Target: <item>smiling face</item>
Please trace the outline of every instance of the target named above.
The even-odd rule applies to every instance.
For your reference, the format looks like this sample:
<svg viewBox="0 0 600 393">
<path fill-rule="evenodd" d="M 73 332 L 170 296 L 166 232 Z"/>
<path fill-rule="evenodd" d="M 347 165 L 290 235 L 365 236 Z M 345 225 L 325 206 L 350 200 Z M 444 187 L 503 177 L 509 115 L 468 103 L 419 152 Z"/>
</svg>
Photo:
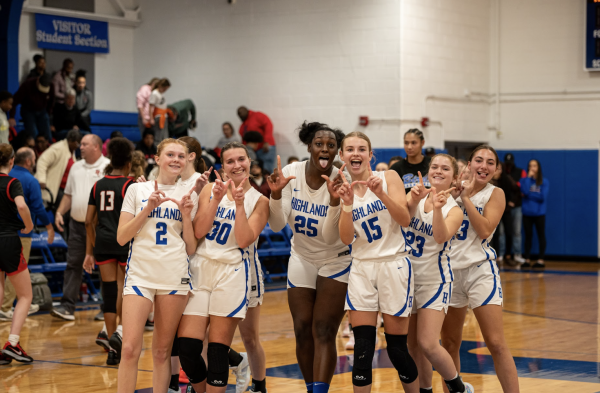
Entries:
<svg viewBox="0 0 600 393">
<path fill-rule="evenodd" d="M 160 168 L 161 173 L 164 173 L 176 176 L 181 174 L 186 164 L 188 155 L 187 149 L 183 146 L 177 143 L 170 143 L 161 149 L 160 154 L 156 156 L 156 161 Z"/>
<path fill-rule="evenodd" d="M 328 172 L 332 166 L 338 151 L 336 136 L 332 131 L 323 130 L 315 133 L 314 137 L 307 149 L 311 156 L 311 164 L 323 172 Z"/>
<path fill-rule="evenodd" d="M 432 161 L 429 168 L 428 177 L 430 184 L 438 190 L 444 190 L 449 189 L 452 183 L 456 178 L 457 174 L 455 172 L 452 161 L 450 158 L 442 156 L 435 156 Z"/>
<path fill-rule="evenodd" d="M 346 163 L 346 168 L 353 177 L 357 176 L 369 169 L 371 159 L 373 154 L 370 148 L 368 141 L 362 138 L 353 136 L 345 138 L 342 145 L 342 150 L 340 154 L 342 161 Z"/>
<path fill-rule="evenodd" d="M 237 184 L 238 184 L 250 175 L 250 160 L 246 151 L 244 148 L 231 148 L 222 153 L 222 158 L 224 173 Z"/>
<path fill-rule="evenodd" d="M 474 153 L 473 157 L 469 163 L 470 172 L 476 183 L 485 184 L 491 180 L 496 171 L 497 166 L 496 155 L 491 150 L 485 149 L 480 149 Z"/>
</svg>

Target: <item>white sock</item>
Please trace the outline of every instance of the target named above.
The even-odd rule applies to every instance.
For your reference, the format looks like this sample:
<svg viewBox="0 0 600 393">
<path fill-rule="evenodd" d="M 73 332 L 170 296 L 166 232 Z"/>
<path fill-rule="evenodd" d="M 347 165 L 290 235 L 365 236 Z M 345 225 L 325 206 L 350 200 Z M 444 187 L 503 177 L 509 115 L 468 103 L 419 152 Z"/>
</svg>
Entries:
<svg viewBox="0 0 600 393">
<path fill-rule="evenodd" d="M 123 333 L 123 329 L 122 325 L 118 325 L 116 331 L 122 338 Z"/>
<path fill-rule="evenodd" d="M 106 335 L 107 333 L 107 328 L 105 323 L 104 322 L 103 327 L 101 331 L 105 333 Z"/>
<path fill-rule="evenodd" d="M 13 346 L 15 346 L 19 343 L 20 337 L 19 335 L 11 334 L 10 334 L 8 338 L 8 342 Z"/>
<path fill-rule="evenodd" d="M 150 312 L 148 316 L 148 320 L 152 322 L 154 321 L 154 312 Z"/>
</svg>

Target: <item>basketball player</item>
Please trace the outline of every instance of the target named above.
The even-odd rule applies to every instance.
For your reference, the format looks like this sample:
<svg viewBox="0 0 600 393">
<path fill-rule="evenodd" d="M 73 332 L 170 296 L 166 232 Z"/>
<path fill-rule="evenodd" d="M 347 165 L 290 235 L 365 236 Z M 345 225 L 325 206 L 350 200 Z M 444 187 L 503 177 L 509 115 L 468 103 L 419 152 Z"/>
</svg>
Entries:
<svg viewBox="0 0 600 393">
<path fill-rule="evenodd" d="M 281 231 L 288 222 L 294 233 L 288 270 L 288 301 L 293 320 L 296 340 L 296 356 L 305 381 L 308 392 L 320 393 L 327 392 L 336 366 L 337 358 L 335 337 L 344 313 L 344 301 L 351 261 L 349 248 L 338 239 L 328 243 L 324 237 L 323 225 L 330 205 L 339 205 L 339 198 L 332 198 L 327 191 L 327 184 L 322 174 L 337 179 L 339 169 L 332 167 L 345 133 L 324 124 L 304 122 L 299 131 L 300 141 L 305 144 L 310 155 L 308 160 L 291 164 L 282 169 L 279 156 L 278 167 L 267 180 L 271 189 L 269 225 L 274 232 Z"/>
<path fill-rule="evenodd" d="M 32 231 L 33 225 L 29 209 L 26 205 L 22 186 L 19 180 L 8 175 L 14 165 L 14 151 L 11 145 L 2 142 L 0 146 L 0 249 L 2 253 L 0 260 L 0 304 L 3 300 L 5 273 L 15 289 L 17 296 L 17 303 L 15 307 L 8 339 L 0 353 L 0 365 L 10 364 L 14 360 L 25 363 L 33 363 L 33 358 L 28 355 L 20 345 L 20 332 L 27 316 L 32 299 L 32 290 L 31 281 L 27 265 L 22 253 L 22 245 L 18 234 L 20 230 L 24 235 Z"/>
<path fill-rule="evenodd" d="M 193 191 L 176 183 L 187 162 L 188 148 L 184 142 L 171 139 L 161 141 L 157 149 L 156 161 L 161 170 L 156 181 L 135 184 L 129 187 L 124 200 L 117 233 L 117 241 L 122 246 L 131 240 L 123 293 L 123 339 L 121 361 L 119 368 L 118 389 L 119 393 L 134 392 L 137 378 L 137 365 L 142 347 L 144 326 L 149 312 L 154 304 L 155 322 L 152 348 L 154 369 L 153 376 L 153 387 L 155 391 L 165 393 L 169 386 L 170 364 L 169 355 L 180 318 L 187 302 L 187 296 L 192 287 L 188 258 L 195 251 L 196 245 L 192 221 L 197 209 L 197 196 Z"/>
<path fill-rule="evenodd" d="M 463 213 L 450 194 L 455 188 L 450 188 L 458 176 L 458 165 L 454 158 L 446 154 L 438 154 L 432 158 L 431 164 L 427 175 L 432 187 L 425 188 L 422 176 L 419 171 L 419 184 L 413 187 L 408 195 L 408 205 L 412 220 L 404 238 L 411 248 L 411 259 L 414 269 L 415 281 L 415 289 L 413 307 L 409 329 L 409 348 L 419 370 L 420 393 L 432 393 L 432 365 L 440 374 L 451 391 L 473 393 L 472 385 L 462 382 L 449 353 L 439 344 L 439 336 L 451 296 L 453 275 L 448 254 L 454 234 L 458 231 L 463 219 Z"/>
<path fill-rule="evenodd" d="M 95 264 L 99 266 L 102 283 L 102 295 L 104 302 L 104 309 L 105 323 L 110 347 L 107 360 L 107 365 L 114 365 L 119 364 L 122 338 L 122 326 L 117 324 L 117 318 L 121 319 L 122 298 L 125 270 L 128 252 L 129 244 L 119 245 L 116 239 L 119 219 L 124 198 L 127 190 L 134 181 L 127 176 L 131 172 L 133 152 L 133 145 L 126 138 L 112 138 L 108 146 L 108 151 L 111 161 L 105 169 L 105 177 L 95 183 L 90 193 L 85 224 L 87 233 L 86 250 L 86 256 L 84 262 L 84 270 L 91 273 Z"/>
<path fill-rule="evenodd" d="M 466 170 L 469 178 L 459 184 L 453 195 L 464 214 L 462 223 L 454 239 L 450 253 L 454 277 L 451 300 L 441 333 L 442 344 L 451 355 L 459 372 L 460 362 L 459 351 L 462 339 L 462 332 L 468 305 L 472 309 L 481 329 L 486 345 L 491 353 L 499 380 L 504 392 L 519 392 L 519 388 L 516 367 L 505 340 L 502 319 L 503 294 L 498 269 L 495 261 L 496 253 L 489 243 L 504 211 L 505 205 L 505 197 L 502 190 L 490 184 L 499 160 L 496 152 L 491 146 L 481 145 L 471 153 Z"/>
<path fill-rule="evenodd" d="M 401 226 L 408 226 L 410 218 L 402 182 L 395 171 L 372 172 L 370 164 L 373 154 L 369 138 L 363 132 L 353 132 L 345 136 L 341 144 L 340 156 L 352 180 L 351 184 L 342 176 L 342 184 L 337 186 L 328 180 L 328 187 L 333 198 L 338 194 L 341 200 L 341 206 L 330 206 L 325 226 L 326 237 L 335 235 L 337 225 L 339 237 L 345 245 L 352 244 L 353 261 L 349 279 L 345 307 L 349 314 L 355 340 L 352 380 L 355 392 L 370 392 L 372 383 L 372 364 L 376 343 L 378 311 L 383 313 L 388 356 L 398 373 L 405 392 L 412 393 L 417 392 L 419 387 L 417 368 L 407 349 L 407 336 L 412 305 L 414 278 Z M 334 210 L 341 211 L 337 222 Z"/>
<path fill-rule="evenodd" d="M 193 222 L 196 238 L 201 239 L 191 264 L 194 289 L 191 294 L 178 330 L 179 354 L 182 366 L 196 392 L 225 392 L 229 374 L 229 350 L 237 324 L 246 316 L 250 287 L 250 265 L 254 264 L 258 236 L 266 224 L 269 213 L 269 201 L 252 187 L 248 180 L 250 173 L 250 159 L 245 146 L 237 142 L 230 142 L 222 148 L 223 171 L 228 180 L 223 182 L 219 174 L 213 186 L 205 187 L 200 194 L 198 219 Z M 201 356 L 207 329 L 209 322 L 211 327 L 208 339 L 208 368 Z M 266 392 L 265 388 L 256 391 Z"/>
</svg>

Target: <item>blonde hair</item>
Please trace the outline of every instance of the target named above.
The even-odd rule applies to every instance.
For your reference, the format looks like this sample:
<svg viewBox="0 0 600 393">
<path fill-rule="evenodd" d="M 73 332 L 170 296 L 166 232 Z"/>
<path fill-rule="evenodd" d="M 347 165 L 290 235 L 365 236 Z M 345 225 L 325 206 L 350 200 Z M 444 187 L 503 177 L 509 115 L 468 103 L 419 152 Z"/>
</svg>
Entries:
<svg viewBox="0 0 600 393">
<path fill-rule="evenodd" d="M 369 151 L 370 152 L 372 151 L 371 142 L 367 135 L 362 132 L 358 131 L 354 131 L 344 136 L 341 143 L 341 147 L 343 150 L 345 140 L 352 137 L 356 137 L 364 140 L 368 143 Z"/>
<path fill-rule="evenodd" d="M 167 145 L 172 144 L 176 144 L 180 145 L 184 147 L 186 151 L 186 154 L 189 154 L 189 149 L 188 145 L 184 141 L 171 138 L 167 138 L 160 142 L 158 146 L 157 147 L 157 151 L 156 156 L 160 157 L 162 151 Z"/>
<path fill-rule="evenodd" d="M 135 151 L 132 153 L 131 168 L 131 173 L 136 180 L 138 178 L 144 174 L 147 166 L 147 162 L 144 155 L 141 151 Z"/>
<path fill-rule="evenodd" d="M 458 164 L 456 159 L 452 156 L 448 154 L 443 153 L 439 153 L 432 157 L 431 161 L 430 162 L 429 167 L 427 172 L 429 172 L 431 165 L 435 159 L 435 158 L 440 157 L 446 158 L 450 160 L 451 166 L 454 172 L 453 177 L 454 178 L 455 178 L 459 175 L 458 170 Z"/>
</svg>

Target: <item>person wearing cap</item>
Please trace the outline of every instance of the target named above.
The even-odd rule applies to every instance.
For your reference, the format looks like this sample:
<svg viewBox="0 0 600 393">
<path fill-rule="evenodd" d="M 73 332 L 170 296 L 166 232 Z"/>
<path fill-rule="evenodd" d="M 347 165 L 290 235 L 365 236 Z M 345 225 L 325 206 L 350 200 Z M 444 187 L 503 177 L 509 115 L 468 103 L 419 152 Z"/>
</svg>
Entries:
<svg viewBox="0 0 600 393">
<path fill-rule="evenodd" d="M 507 153 L 504 157 L 504 170 L 512 184 L 512 192 L 510 195 L 510 201 L 507 197 L 507 203 L 510 208 L 510 219 L 511 227 L 509 232 L 512 239 L 506 239 L 506 253 L 507 257 L 512 254 L 514 261 L 522 264 L 526 261 L 522 256 L 522 198 L 520 186 L 520 180 L 528 175 L 523 169 L 516 166 L 513 153 Z"/>
<path fill-rule="evenodd" d="M 48 141 L 52 140 L 49 117 L 52 112 L 52 108 L 54 104 L 54 90 L 51 84 L 50 77 L 46 72 L 39 77 L 28 79 L 21 85 L 13 97 L 13 106 L 9 114 L 9 123 L 12 128 L 16 126 L 15 114 L 17 106 L 21 104 L 21 115 L 24 123 L 25 133 L 35 139 L 38 134 L 44 135 Z"/>
</svg>

